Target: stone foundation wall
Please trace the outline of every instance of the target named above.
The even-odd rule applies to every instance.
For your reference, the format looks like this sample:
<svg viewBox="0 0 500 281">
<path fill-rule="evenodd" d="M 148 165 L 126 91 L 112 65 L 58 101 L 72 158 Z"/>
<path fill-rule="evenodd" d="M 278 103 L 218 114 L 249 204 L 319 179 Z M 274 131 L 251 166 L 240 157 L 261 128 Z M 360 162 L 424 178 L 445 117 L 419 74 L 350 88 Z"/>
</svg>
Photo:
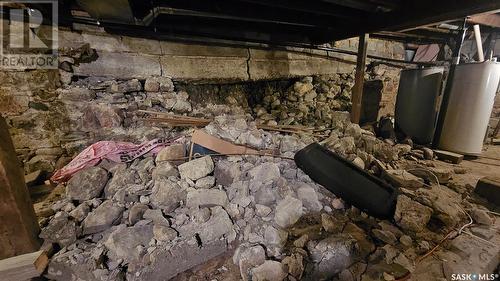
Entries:
<svg viewBox="0 0 500 281">
<path fill-rule="evenodd" d="M 99 140 L 116 140 L 138 142 L 170 134 L 170 130 L 145 122 L 138 110 L 150 110 L 202 116 L 223 114 L 228 111 L 238 111 L 260 117 L 259 108 L 264 108 L 273 118 L 261 118 L 268 123 L 293 124 L 324 125 L 329 123 L 327 119 L 315 116 L 318 105 L 325 112 L 329 110 L 348 110 L 351 89 L 353 83 L 354 57 L 315 51 L 308 54 L 298 54 L 292 51 L 266 51 L 257 49 L 193 45 L 135 38 L 60 30 L 60 69 L 54 70 L 0 71 L 0 114 L 6 117 L 18 155 L 25 165 L 26 172 L 37 170 L 51 171 L 62 166 L 85 147 Z M 383 80 L 384 86 L 382 104 L 384 114 L 393 112 L 393 96 L 397 90 L 398 68 L 372 64 L 366 78 Z M 307 92 L 315 97 L 307 101 L 309 115 L 288 121 L 299 114 L 297 110 L 304 98 L 296 96 L 294 83 L 309 75 L 316 75 Z M 370 51 L 386 57 L 401 58 L 403 53 L 398 44 L 375 40 L 370 40 Z M 296 100 L 288 100 L 279 113 L 267 96 L 277 95 L 282 102 L 295 94 Z M 356 49 L 357 39 L 351 39 L 336 44 L 347 44 L 345 48 Z M 320 120 L 312 123 L 306 120 Z"/>
</svg>

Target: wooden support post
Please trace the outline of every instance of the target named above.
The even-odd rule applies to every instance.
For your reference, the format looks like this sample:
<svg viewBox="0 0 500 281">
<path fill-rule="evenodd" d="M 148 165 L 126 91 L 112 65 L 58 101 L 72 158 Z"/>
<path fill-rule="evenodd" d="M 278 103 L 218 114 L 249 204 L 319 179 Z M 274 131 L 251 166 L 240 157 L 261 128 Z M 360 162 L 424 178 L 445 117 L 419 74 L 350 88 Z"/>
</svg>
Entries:
<svg viewBox="0 0 500 281">
<path fill-rule="evenodd" d="M 39 227 L 24 179 L 24 174 L 15 152 L 14 147 L 5 120 L 0 115 L 0 259 L 7 258 L 39 250 L 40 245 L 38 237 Z"/>
<path fill-rule="evenodd" d="M 354 123 L 359 124 L 361 114 L 362 94 L 363 96 L 364 79 L 366 64 L 367 51 L 367 47 L 369 36 L 368 34 L 364 34 L 359 37 L 358 51 L 355 78 L 355 84 L 353 88 L 351 102 L 352 100 L 351 117 L 351 122 Z"/>
</svg>

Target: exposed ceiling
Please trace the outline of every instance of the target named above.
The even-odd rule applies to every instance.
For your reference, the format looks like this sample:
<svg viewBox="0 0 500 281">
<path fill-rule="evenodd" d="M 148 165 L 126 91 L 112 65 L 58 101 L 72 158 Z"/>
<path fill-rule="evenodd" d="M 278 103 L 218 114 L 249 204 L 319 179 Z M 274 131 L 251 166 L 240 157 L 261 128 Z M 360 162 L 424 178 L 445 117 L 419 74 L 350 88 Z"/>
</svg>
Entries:
<svg viewBox="0 0 500 281">
<path fill-rule="evenodd" d="M 467 16 L 500 9 L 500 0 L 307 0 L 154 0 L 150 1 L 136 0 L 65 0 L 60 2 L 61 20 L 66 23 L 80 22 L 98 24 L 109 31 L 142 36 L 188 36 L 265 43 L 294 44 L 319 44 L 347 38 L 366 33 L 376 33 L 380 36 L 397 36 L 399 31 L 429 24 L 463 18 Z M 431 29 L 405 32 L 415 37 L 443 39 L 438 31 Z"/>
</svg>

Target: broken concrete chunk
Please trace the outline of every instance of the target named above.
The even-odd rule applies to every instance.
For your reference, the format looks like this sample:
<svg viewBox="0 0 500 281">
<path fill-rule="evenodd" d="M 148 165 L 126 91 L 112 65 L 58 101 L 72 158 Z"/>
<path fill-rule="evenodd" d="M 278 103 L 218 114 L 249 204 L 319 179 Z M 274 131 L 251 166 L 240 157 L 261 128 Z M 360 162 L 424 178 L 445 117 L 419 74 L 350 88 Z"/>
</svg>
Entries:
<svg viewBox="0 0 500 281">
<path fill-rule="evenodd" d="M 143 219 L 150 220 L 156 225 L 160 225 L 169 226 L 170 224 L 168 220 L 164 217 L 162 211 L 158 209 L 147 209 L 143 214 Z"/>
<path fill-rule="evenodd" d="M 78 172 L 70 179 L 66 188 L 66 194 L 69 199 L 81 201 L 88 200 L 92 199 L 99 196 L 108 181 L 108 172 L 100 167 L 89 167 Z"/>
<path fill-rule="evenodd" d="M 169 226 L 161 225 L 154 224 L 153 229 L 153 235 L 156 240 L 161 241 L 170 241 L 177 237 L 177 232 Z"/>
<path fill-rule="evenodd" d="M 293 254 L 290 256 L 288 256 L 283 259 L 281 263 L 289 274 L 296 278 L 297 280 L 301 280 L 302 275 L 304 271 L 303 255 L 299 254 Z"/>
<path fill-rule="evenodd" d="M 241 171 L 239 167 L 239 165 L 236 165 L 227 161 L 218 161 L 218 162 L 215 168 L 214 174 L 218 184 L 220 184 L 224 186 L 228 186 L 232 184 L 233 182 L 238 181 L 241 175 Z"/>
<path fill-rule="evenodd" d="M 246 281 L 251 280 L 251 275 L 250 269 L 251 269 L 264 263 L 266 257 L 264 248 L 260 245 L 256 245 L 248 248 L 240 247 L 236 252 L 234 258 L 233 256 L 233 261 L 239 266 L 240 272 L 242 279 Z"/>
<path fill-rule="evenodd" d="M 133 225 L 139 221 L 143 219 L 143 215 L 145 211 L 149 209 L 149 208 L 147 205 L 139 203 L 135 204 L 129 209 L 128 217 L 128 220 L 130 225 Z"/>
<path fill-rule="evenodd" d="M 152 174 L 152 179 L 157 180 L 161 177 L 167 179 L 170 177 L 177 177 L 179 174 L 177 170 L 170 162 L 166 161 L 158 163 L 157 163 L 156 167 L 153 169 Z"/>
<path fill-rule="evenodd" d="M 292 225 L 297 222 L 303 213 L 302 206 L 303 208 L 302 201 L 299 200 L 288 195 L 285 199 L 281 200 L 276 207 L 275 220 L 278 225 L 284 228 Z"/>
<path fill-rule="evenodd" d="M 68 214 L 64 212 L 58 212 L 45 228 L 43 228 L 39 236 L 47 241 L 58 244 L 62 247 L 67 246 L 75 242 L 80 231 L 75 222 L 75 221 L 69 219 Z"/>
<path fill-rule="evenodd" d="M 186 206 L 191 207 L 206 207 L 221 206 L 225 206 L 229 203 L 227 195 L 224 191 L 216 189 L 202 189 L 198 190 L 190 190 L 187 194 Z"/>
<path fill-rule="evenodd" d="M 161 150 L 160 151 L 157 155 L 155 161 L 157 164 L 164 161 L 168 161 L 177 160 L 177 161 L 182 160 L 182 159 L 185 155 L 185 149 L 183 144 L 173 144 L 171 145 L 166 147 Z"/>
<path fill-rule="evenodd" d="M 312 280 L 323 280 L 331 278 L 354 263 L 357 257 L 356 242 L 355 240 L 346 236 L 336 236 L 334 235 L 322 240 L 314 246 L 308 244 L 308 248 L 311 254 L 312 261 L 314 262 L 314 268 L 311 274 Z"/>
<path fill-rule="evenodd" d="M 431 217 L 432 213 L 432 209 L 417 202 L 404 195 L 399 195 L 397 199 L 396 209 L 395 213 L 394 218 L 396 222 L 401 228 L 415 232 L 419 232 L 423 230 L 429 221 Z"/>
<path fill-rule="evenodd" d="M 280 176 L 280 171 L 278 166 L 274 163 L 264 163 L 251 169 L 248 173 L 251 177 L 262 182 L 263 183 L 270 181 L 277 180 Z"/>
<path fill-rule="evenodd" d="M 155 181 L 150 199 L 152 206 L 163 209 L 166 212 L 170 212 L 174 210 L 179 206 L 180 206 L 181 202 L 185 202 L 186 198 L 186 192 L 176 183 L 164 178 L 161 178 Z"/>
<path fill-rule="evenodd" d="M 182 179 L 183 178 L 189 179 L 194 181 L 204 177 L 208 175 L 213 172 L 214 168 L 214 164 L 210 156 L 204 156 L 206 157 L 199 158 L 177 166 Z"/>
<path fill-rule="evenodd" d="M 270 214 L 272 210 L 272 209 L 267 206 L 259 204 L 256 204 L 255 206 L 256 214 L 259 216 L 264 217 Z"/>
<path fill-rule="evenodd" d="M 83 235 L 90 234 L 100 232 L 109 228 L 110 226 L 118 223 L 121 217 L 124 208 L 114 204 L 111 200 L 106 200 L 89 214 L 83 221 Z"/>
<path fill-rule="evenodd" d="M 195 184 L 195 187 L 198 188 L 203 188 L 205 189 L 213 187 L 215 184 L 215 177 L 211 176 L 208 176 L 197 180 Z"/>
<path fill-rule="evenodd" d="M 394 245 L 398 241 L 395 235 L 391 232 L 383 230 L 377 229 L 373 229 L 372 232 L 375 237 L 380 240 L 388 244 Z"/>
<path fill-rule="evenodd" d="M 83 221 L 90 211 L 90 205 L 85 202 L 83 202 L 83 203 L 79 205 L 69 213 L 69 215 L 79 222 Z"/>
<path fill-rule="evenodd" d="M 128 227 L 123 224 L 116 227 L 114 231 L 108 237 L 104 244 L 108 250 L 108 257 L 112 260 L 117 260 L 122 259 L 127 263 L 139 261 L 144 253 L 138 246 L 147 246 L 149 242 L 153 237 L 152 225 L 136 226 Z"/>
<path fill-rule="evenodd" d="M 280 281 L 284 280 L 287 275 L 283 268 L 282 264 L 279 262 L 270 260 L 266 260 L 266 261 L 257 267 L 256 267 L 251 270 L 252 276 L 252 281 Z"/>
<path fill-rule="evenodd" d="M 305 184 L 298 188 L 297 193 L 298 198 L 303 202 L 303 206 L 309 210 L 316 212 L 320 211 L 323 207 L 323 206 L 318 199 L 318 196 L 314 188 L 306 184 Z"/>
<path fill-rule="evenodd" d="M 386 170 L 383 174 L 383 178 L 387 180 L 388 182 L 396 187 L 403 187 L 411 189 L 416 189 L 424 187 L 424 183 L 422 179 L 404 170 Z"/>
</svg>

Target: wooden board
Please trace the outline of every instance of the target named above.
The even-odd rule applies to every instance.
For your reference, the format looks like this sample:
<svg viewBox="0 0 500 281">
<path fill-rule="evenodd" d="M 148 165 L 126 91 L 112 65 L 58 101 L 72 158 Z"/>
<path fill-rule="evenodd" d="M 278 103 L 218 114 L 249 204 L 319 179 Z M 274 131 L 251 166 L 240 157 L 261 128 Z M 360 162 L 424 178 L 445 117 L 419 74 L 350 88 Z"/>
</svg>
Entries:
<svg viewBox="0 0 500 281">
<path fill-rule="evenodd" d="M 16 154 L 14 148 L 5 120 L 0 115 L 0 215 L 0 259 L 8 258 L 36 251 L 40 248 L 40 242 L 38 236 L 40 231 L 37 219 L 30 199 L 28 190 L 24 181 L 24 174 Z M 0 280 L 3 280 L 1 274 Z"/>
<path fill-rule="evenodd" d="M 32 278 L 40 276 L 44 271 L 49 262 L 49 258 L 47 252 L 43 250 L 35 252 L 21 255 L 2 260 L 0 260 L 0 272 L 1 280 L 10 281 L 21 281 L 28 280 Z"/>
<path fill-rule="evenodd" d="M 441 160 L 450 162 L 454 164 L 458 164 L 463 160 L 464 156 L 460 154 L 452 152 L 441 150 L 434 150 L 435 153 L 439 160 L 440 159 Z"/>
<path fill-rule="evenodd" d="M 474 191 L 477 194 L 484 198 L 488 201 L 499 206 L 500 206 L 500 178 L 498 177 L 482 177 L 478 182 Z"/>
</svg>

